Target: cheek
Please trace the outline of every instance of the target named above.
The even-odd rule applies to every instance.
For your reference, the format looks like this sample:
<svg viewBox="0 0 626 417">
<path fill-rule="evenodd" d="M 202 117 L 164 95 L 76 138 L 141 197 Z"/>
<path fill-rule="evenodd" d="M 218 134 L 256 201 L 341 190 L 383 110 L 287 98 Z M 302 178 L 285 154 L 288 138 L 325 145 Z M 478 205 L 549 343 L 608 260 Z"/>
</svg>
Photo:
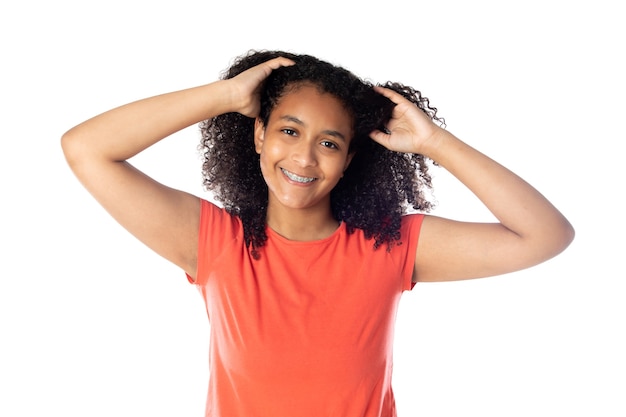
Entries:
<svg viewBox="0 0 626 417">
<path fill-rule="evenodd" d="M 260 155 L 259 163 L 260 167 L 260 170 L 265 182 L 271 190 L 272 181 L 271 179 L 275 172 L 274 167 L 273 159 L 268 155 L 266 147 L 264 147 Z"/>
<path fill-rule="evenodd" d="M 282 153 L 281 147 L 269 142 L 265 142 L 260 150 L 260 156 L 261 164 L 267 166 L 275 164 L 282 159 Z"/>
<path fill-rule="evenodd" d="M 261 171 L 264 177 L 266 177 L 266 174 L 268 169 L 267 164 L 268 164 L 266 154 L 263 152 L 260 153 L 259 163 Z"/>
<path fill-rule="evenodd" d="M 340 161 L 336 161 L 332 164 L 333 165 L 328 167 L 328 172 L 333 172 L 333 176 L 340 177 L 342 177 L 349 164 L 349 163 L 348 159 L 341 159 Z"/>
</svg>

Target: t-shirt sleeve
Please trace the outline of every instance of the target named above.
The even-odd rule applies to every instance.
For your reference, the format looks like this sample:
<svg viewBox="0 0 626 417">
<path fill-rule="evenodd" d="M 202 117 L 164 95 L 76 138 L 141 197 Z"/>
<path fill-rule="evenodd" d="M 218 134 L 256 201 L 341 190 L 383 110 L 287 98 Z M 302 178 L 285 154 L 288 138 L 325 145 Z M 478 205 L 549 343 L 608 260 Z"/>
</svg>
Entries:
<svg viewBox="0 0 626 417">
<path fill-rule="evenodd" d="M 241 224 L 236 217 L 230 215 L 225 210 L 202 198 L 201 203 L 200 221 L 198 239 L 198 248 L 196 274 L 195 278 L 186 274 L 188 281 L 193 284 L 200 285 L 205 285 L 209 274 L 211 262 L 219 256 L 224 249 L 227 243 L 237 239 L 238 234 L 241 228 Z"/>
<path fill-rule="evenodd" d="M 405 257 L 402 268 L 403 290 L 411 290 L 414 286 L 412 280 L 414 269 L 416 254 L 422 222 L 425 216 L 422 214 L 409 214 L 402 217 L 401 232 L 402 245 L 405 245 Z"/>
</svg>

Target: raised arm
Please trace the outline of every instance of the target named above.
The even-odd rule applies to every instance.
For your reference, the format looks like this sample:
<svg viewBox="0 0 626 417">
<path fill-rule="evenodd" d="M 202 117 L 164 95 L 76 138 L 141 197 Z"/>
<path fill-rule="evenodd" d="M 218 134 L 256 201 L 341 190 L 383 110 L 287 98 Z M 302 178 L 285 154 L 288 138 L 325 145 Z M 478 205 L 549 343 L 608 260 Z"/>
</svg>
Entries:
<svg viewBox="0 0 626 417">
<path fill-rule="evenodd" d="M 498 275 L 526 268 L 542 262 L 558 254 L 568 246 L 574 237 L 574 230 L 565 217 L 541 194 L 529 184 L 506 168 L 463 142 L 447 131 L 435 125 L 414 105 L 392 90 L 377 88 L 379 92 L 397 104 L 388 127 L 390 134 L 377 131 L 372 133 L 372 139 L 393 150 L 423 154 L 440 164 L 472 191 L 498 219 L 499 223 L 480 223 L 460 222 L 428 215 L 423 222 L 416 258 L 414 281 L 449 281 Z"/>
<path fill-rule="evenodd" d="M 149 247 L 184 270 L 191 276 L 195 276 L 200 205 L 198 197 L 168 187 L 159 183 L 133 167 L 126 160 L 175 132 L 209 118 L 228 112 L 238 112 L 255 118 L 259 110 L 258 95 L 258 86 L 274 68 L 293 63 L 283 58 L 277 58 L 246 71 L 235 78 L 140 100 L 111 110 L 84 122 L 68 131 L 62 138 L 62 146 L 68 163 L 79 180 L 96 199 L 123 227 Z"/>
</svg>

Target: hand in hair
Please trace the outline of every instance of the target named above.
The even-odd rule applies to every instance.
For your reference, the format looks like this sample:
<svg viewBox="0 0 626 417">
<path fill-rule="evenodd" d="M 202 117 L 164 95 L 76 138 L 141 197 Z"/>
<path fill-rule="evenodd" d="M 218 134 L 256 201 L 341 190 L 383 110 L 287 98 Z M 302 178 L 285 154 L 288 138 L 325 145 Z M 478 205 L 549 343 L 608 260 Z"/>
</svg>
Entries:
<svg viewBox="0 0 626 417">
<path fill-rule="evenodd" d="M 273 70 L 283 66 L 290 66 L 295 64 L 292 60 L 282 57 L 278 57 L 262 63 L 247 70 L 226 81 L 232 84 L 233 92 L 234 108 L 238 108 L 237 112 L 245 116 L 254 118 L 258 116 L 260 109 L 260 91 L 264 80 L 270 75 Z"/>
<path fill-rule="evenodd" d="M 433 144 L 440 133 L 445 131 L 441 127 L 437 126 L 427 114 L 414 104 L 397 92 L 390 89 L 376 86 L 375 91 L 388 98 L 397 105 L 394 108 L 390 119 L 386 126 L 387 132 L 376 130 L 369 135 L 373 140 L 390 150 L 405 153 L 412 153 L 428 155 L 427 149 Z"/>
</svg>

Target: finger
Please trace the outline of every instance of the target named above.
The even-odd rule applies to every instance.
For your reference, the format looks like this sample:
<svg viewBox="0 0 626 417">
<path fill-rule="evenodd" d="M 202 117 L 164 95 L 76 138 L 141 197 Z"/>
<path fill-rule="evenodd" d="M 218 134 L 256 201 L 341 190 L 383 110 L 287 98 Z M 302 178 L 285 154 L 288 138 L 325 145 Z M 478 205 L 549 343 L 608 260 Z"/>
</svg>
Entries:
<svg viewBox="0 0 626 417">
<path fill-rule="evenodd" d="M 402 101 L 406 100 L 402 95 L 395 91 L 394 90 L 379 86 L 374 86 L 374 90 L 380 94 L 388 98 L 393 102 L 397 104 Z"/>
<path fill-rule="evenodd" d="M 370 138 L 381 145 L 385 147 L 387 147 L 390 140 L 390 134 L 384 132 L 380 130 L 376 129 L 369 134 Z"/>
<path fill-rule="evenodd" d="M 270 60 L 265 63 L 273 70 L 283 66 L 290 66 L 295 65 L 294 61 L 285 57 L 278 57 Z"/>
</svg>

